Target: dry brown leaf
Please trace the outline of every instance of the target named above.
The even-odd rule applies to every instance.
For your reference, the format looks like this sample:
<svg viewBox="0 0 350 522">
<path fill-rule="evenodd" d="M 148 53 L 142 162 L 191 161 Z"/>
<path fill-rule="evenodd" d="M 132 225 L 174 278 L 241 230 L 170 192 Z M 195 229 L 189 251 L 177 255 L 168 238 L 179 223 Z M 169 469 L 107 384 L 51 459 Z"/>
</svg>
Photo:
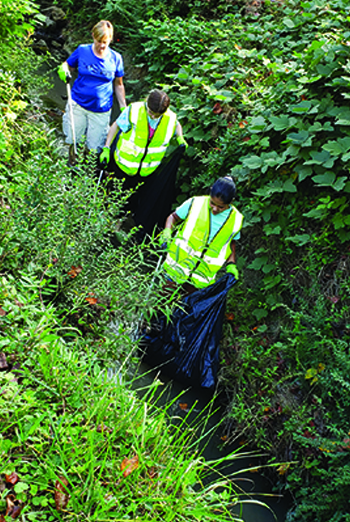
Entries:
<svg viewBox="0 0 350 522">
<path fill-rule="evenodd" d="M 8 313 L 0 307 L 0 316 L 2 316 L 2 317 L 6 315 Z"/>
<path fill-rule="evenodd" d="M 55 484 L 55 501 L 56 509 L 59 511 L 64 510 L 67 506 L 69 500 L 69 496 L 68 491 L 66 488 L 68 485 L 68 481 L 65 477 L 61 476 L 59 476 Z"/>
<path fill-rule="evenodd" d="M 82 266 L 78 265 L 80 266 L 72 266 L 70 271 L 68 271 L 68 274 L 71 278 L 75 278 L 78 274 L 82 272 Z"/>
<path fill-rule="evenodd" d="M 138 468 L 139 463 L 139 459 L 137 455 L 136 455 L 130 459 L 126 458 L 124 458 L 121 464 L 121 471 L 123 471 L 123 476 L 126 477 L 131 474 L 134 470 Z"/>
<path fill-rule="evenodd" d="M 187 411 L 188 409 L 188 404 L 186 403 L 179 403 L 179 408 L 184 411 Z"/>
<path fill-rule="evenodd" d="M 2 351 L 0 354 L 0 369 L 7 369 L 8 367 L 8 366 L 5 354 Z"/>
<path fill-rule="evenodd" d="M 14 472 L 13 471 L 10 475 L 5 474 L 5 478 L 6 482 L 12 485 L 13 487 L 19 480 L 19 479 L 18 475 Z"/>
<path fill-rule="evenodd" d="M 5 516 L 9 516 L 14 519 L 18 518 L 24 505 L 22 502 L 17 499 L 16 499 L 15 495 L 11 494 L 8 494 L 6 498 L 6 505 L 7 503 Z"/>
<path fill-rule="evenodd" d="M 85 298 L 86 301 L 91 305 L 93 305 L 97 303 L 98 299 L 99 298 L 96 298 L 93 292 L 89 292 L 89 297 Z"/>
</svg>

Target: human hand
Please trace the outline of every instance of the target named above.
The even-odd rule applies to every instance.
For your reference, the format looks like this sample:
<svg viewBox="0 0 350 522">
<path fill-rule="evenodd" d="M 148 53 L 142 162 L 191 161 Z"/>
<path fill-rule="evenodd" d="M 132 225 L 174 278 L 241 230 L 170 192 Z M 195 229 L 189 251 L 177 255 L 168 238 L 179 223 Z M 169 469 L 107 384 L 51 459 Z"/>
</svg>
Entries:
<svg viewBox="0 0 350 522">
<path fill-rule="evenodd" d="M 159 247 L 160 245 L 161 249 L 166 250 L 169 242 L 170 242 L 171 238 L 171 229 L 169 228 L 165 228 L 161 233 L 159 237 Z"/>
<path fill-rule="evenodd" d="M 181 136 L 177 136 L 177 142 L 179 146 L 184 145 L 186 150 L 188 147 L 188 145 L 186 141 L 183 136 L 182 134 Z"/>
<path fill-rule="evenodd" d="M 102 152 L 99 157 L 99 160 L 102 165 L 106 165 L 109 163 L 110 159 L 110 148 L 106 146 L 104 146 Z"/>
<path fill-rule="evenodd" d="M 69 83 L 70 79 L 71 79 L 71 75 L 67 62 L 63 62 L 58 68 L 58 75 L 62 82 L 63 81 L 65 83 Z"/>
<path fill-rule="evenodd" d="M 238 269 L 235 263 L 231 263 L 227 265 L 226 271 L 227 273 L 231 273 L 235 278 L 237 281 L 239 278 L 239 274 Z"/>
</svg>

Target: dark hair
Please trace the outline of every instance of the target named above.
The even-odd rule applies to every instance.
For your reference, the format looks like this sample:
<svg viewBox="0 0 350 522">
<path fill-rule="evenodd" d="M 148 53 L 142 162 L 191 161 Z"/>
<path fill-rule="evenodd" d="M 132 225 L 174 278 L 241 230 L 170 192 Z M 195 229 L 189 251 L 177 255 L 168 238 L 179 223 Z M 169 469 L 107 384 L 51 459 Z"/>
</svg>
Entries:
<svg viewBox="0 0 350 522">
<path fill-rule="evenodd" d="M 147 100 L 147 105 L 150 110 L 154 113 L 158 114 L 162 114 L 166 111 L 170 104 L 170 99 L 168 95 L 163 91 L 157 89 L 153 89 L 149 94 Z"/>
<path fill-rule="evenodd" d="M 221 199 L 223 203 L 228 204 L 232 202 L 235 197 L 236 193 L 236 187 L 234 182 L 231 176 L 225 176 L 215 181 L 211 188 L 210 193 L 211 196 Z"/>
</svg>

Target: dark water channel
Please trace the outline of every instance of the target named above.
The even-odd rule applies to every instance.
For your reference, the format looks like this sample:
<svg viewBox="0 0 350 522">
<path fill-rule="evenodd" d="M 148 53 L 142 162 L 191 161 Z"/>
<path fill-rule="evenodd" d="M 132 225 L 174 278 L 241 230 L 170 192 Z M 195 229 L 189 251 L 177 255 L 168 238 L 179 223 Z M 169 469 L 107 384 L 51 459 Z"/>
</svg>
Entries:
<svg viewBox="0 0 350 522">
<path fill-rule="evenodd" d="M 237 475 L 235 481 L 246 494 L 243 498 L 264 502 L 270 507 L 274 514 L 268 509 L 253 503 L 244 504 L 242 517 L 246 522 L 282 522 L 286 521 L 286 515 L 291 503 L 289 499 L 273 494 L 272 485 L 268 479 L 260 474 L 247 471 Z M 160 400 L 167 402 L 179 398 L 173 403 L 171 414 L 175 416 L 183 416 L 187 415 L 179 405 L 187 404 L 187 409 L 191 409 L 195 403 L 192 416 L 197 417 L 200 412 L 208 410 L 208 405 L 212 399 L 212 395 L 205 391 L 192 388 L 185 390 L 180 383 L 173 381 L 166 375 L 161 375 L 161 379 L 167 389 Z M 45 109 L 55 121 L 59 133 L 63 140 L 61 111 L 66 107 L 66 88 L 55 73 L 51 73 L 51 80 L 54 84 L 53 88 L 42 98 Z M 203 456 L 208 460 L 215 460 L 237 449 L 237 446 L 224 446 L 221 439 L 222 429 L 218 427 L 204 444 Z M 145 388 L 151 384 L 158 372 L 150 370 L 146 364 L 141 364 L 139 368 L 139 377 L 133 379 L 135 389 Z M 253 468 L 261 464 L 257 457 L 238 458 L 227 467 L 224 471 L 229 475 L 242 469 Z M 222 409 L 211 414 L 206 425 L 206 432 L 219 424 L 224 414 Z M 112 113 L 113 121 L 118 113 L 118 109 L 114 107 Z M 250 451 L 244 448 L 244 452 Z"/>
<path fill-rule="evenodd" d="M 169 376 L 152 369 L 142 362 L 138 370 L 140 376 L 133 380 L 133 388 L 143 390 L 152 383 L 155 378 L 160 379 L 163 384 L 158 391 L 163 394 L 160 399 L 160 405 L 172 402 L 176 399 L 169 412 L 173 416 L 184 418 L 189 410 L 193 409 L 187 420 L 190 425 L 192 419 L 198 423 L 198 418 L 203 412 L 203 423 L 205 423 L 205 432 L 211 433 L 203 442 L 203 455 L 206 460 L 212 460 L 219 459 L 238 449 L 239 443 L 224 446 L 221 438 L 223 431 L 222 427 L 214 428 L 221 423 L 224 412 L 219 403 L 213 403 L 213 394 L 203 389 L 193 388 L 185 389 L 181 383 L 172 380 Z M 252 454 L 236 459 L 225 465 L 220 471 L 228 476 L 235 472 L 234 481 L 242 491 L 242 499 L 254 501 L 243 505 L 242 519 L 246 522 L 284 522 L 291 503 L 289 499 L 272 492 L 272 484 L 266 477 L 254 471 L 255 467 L 262 464 L 261 459 L 254 457 L 251 449 L 244 448 L 242 452 Z M 253 502 L 259 501 L 267 504 L 270 509 Z M 239 474 L 239 470 L 246 470 L 252 468 L 252 472 L 246 471 Z"/>
</svg>

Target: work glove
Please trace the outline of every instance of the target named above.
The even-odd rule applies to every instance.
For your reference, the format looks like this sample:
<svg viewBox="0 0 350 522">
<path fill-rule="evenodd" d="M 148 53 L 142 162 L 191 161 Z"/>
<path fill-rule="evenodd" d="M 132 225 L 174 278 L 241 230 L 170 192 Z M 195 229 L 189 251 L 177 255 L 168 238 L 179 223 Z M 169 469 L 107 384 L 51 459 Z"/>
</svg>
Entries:
<svg viewBox="0 0 350 522">
<path fill-rule="evenodd" d="M 120 107 L 120 112 L 123 112 L 126 108 L 127 107 L 124 106 Z"/>
<path fill-rule="evenodd" d="M 171 238 L 171 229 L 169 228 L 165 228 L 161 233 L 159 237 L 159 245 L 161 249 L 166 250 L 167 250 L 168 244 L 170 242 Z"/>
<path fill-rule="evenodd" d="M 186 150 L 188 147 L 188 145 L 186 141 L 183 136 L 177 136 L 177 142 L 179 146 L 184 145 Z"/>
<path fill-rule="evenodd" d="M 109 163 L 110 159 L 110 148 L 106 146 L 104 147 L 103 148 L 102 152 L 100 155 L 99 160 L 102 165 L 106 165 Z"/>
<path fill-rule="evenodd" d="M 229 263 L 227 266 L 226 271 L 227 273 L 231 273 L 235 278 L 237 281 L 239 278 L 239 274 L 238 269 L 235 263 Z"/>
<path fill-rule="evenodd" d="M 70 79 L 71 79 L 71 75 L 67 62 L 63 62 L 58 68 L 58 75 L 62 82 L 63 81 L 65 83 L 69 83 Z"/>
</svg>

